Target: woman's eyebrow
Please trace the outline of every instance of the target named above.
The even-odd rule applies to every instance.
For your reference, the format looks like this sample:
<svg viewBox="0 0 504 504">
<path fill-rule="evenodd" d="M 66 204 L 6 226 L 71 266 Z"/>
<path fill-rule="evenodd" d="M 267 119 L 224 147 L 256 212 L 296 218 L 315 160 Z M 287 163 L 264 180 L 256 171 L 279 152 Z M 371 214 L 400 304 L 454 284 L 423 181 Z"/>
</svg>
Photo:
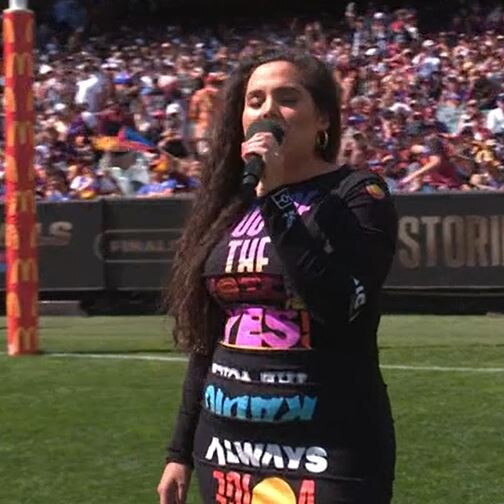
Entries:
<svg viewBox="0 0 504 504">
<path fill-rule="evenodd" d="M 279 93 L 286 92 L 291 92 L 300 93 L 301 91 L 299 87 L 297 86 L 291 85 L 287 85 L 285 86 L 281 86 L 275 89 L 274 88 L 274 92 L 281 92 Z"/>
<path fill-rule="evenodd" d="M 283 85 L 285 86 L 280 86 L 273 89 L 273 93 L 293 92 L 297 93 L 301 93 L 301 91 L 299 87 L 294 85 Z M 260 95 L 265 93 L 266 92 L 262 89 L 258 88 L 259 89 L 254 89 L 248 92 L 246 96 L 246 97 L 250 97 Z"/>
</svg>

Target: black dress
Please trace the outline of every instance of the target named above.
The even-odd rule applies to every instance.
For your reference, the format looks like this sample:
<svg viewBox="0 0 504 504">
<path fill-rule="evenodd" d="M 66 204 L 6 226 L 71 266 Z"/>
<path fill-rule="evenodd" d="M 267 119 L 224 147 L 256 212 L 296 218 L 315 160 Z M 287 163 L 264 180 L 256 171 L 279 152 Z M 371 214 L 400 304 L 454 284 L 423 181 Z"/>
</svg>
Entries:
<svg viewBox="0 0 504 504">
<path fill-rule="evenodd" d="M 395 437 L 389 400 L 379 367 L 376 335 L 380 317 L 379 296 L 396 248 L 397 216 L 384 181 L 371 173 L 343 167 L 302 182 L 283 186 L 261 198 L 257 198 L 245 216 L 226 233 L 206 260 L 205 283 L 225 314 L 225 327 L 211 356 L 191 355 L 177 424 L 168 449 L 168 459 L 194 465 L 204 503 L 263 504 L 321 504 L 334 503 L 385 504 L 391 502 L 395 457 Z"/>
</svg>

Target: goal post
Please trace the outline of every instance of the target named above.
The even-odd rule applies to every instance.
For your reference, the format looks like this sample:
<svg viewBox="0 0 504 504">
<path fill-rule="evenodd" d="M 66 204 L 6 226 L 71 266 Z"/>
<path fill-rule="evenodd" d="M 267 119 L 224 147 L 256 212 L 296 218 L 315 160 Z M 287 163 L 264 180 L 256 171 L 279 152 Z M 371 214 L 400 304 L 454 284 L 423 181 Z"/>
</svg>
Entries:
<svg viewBox="0 0 504 504">
<path fill-rule="evenodd" d="M 35 17 L 33 12 L 27 8 L 27 0 L 10 0 L 9 7 L 3 13 L 4 69 L 5 154 L 5 225 L 6 265 L 5 285 L 7 324 L 7 352 L 9 356 L 38 353 L 38 264 L 34 164 L 34 125 L 35 111 L 33 91 L 34 66 L 33 51 L 35 35 Z"/>
</svg>

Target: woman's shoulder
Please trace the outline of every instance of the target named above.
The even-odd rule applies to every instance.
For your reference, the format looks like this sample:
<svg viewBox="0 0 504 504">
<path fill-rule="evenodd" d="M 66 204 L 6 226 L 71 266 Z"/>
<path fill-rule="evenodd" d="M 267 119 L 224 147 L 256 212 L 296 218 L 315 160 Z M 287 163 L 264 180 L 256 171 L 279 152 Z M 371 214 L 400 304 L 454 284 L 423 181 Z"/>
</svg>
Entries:
<svg viewBox="0 0 504 504">
<path fill-rule="evenodd" d="M 315 192 L 322 196 L 331 193 L 341 196 L 351 193 L 356 187 L 365 188 L 368 186 L 375 186 L 388 195 L 388 190 L 387 185 L 383 178 L 369 170 L 362 169 L 356 170 L 351 166 L 346 164 L 338 166 L 331 170 L 317 175 L 308 179 L 281 187 L 287 187 L 294 194 L 302 194 Z M 265 196 L 257 198 L 257 203 L 266 197 Z"/>
<path fill-rule="evenodd" d="M 342 165 L 334 172 L 334 176 L 330 188 L 330 192 L 342 195 L 353 191 L 357 188 L 366 189 L 368 193 L 379 195 L 380 194 L 388 195 L 389 193 L 387 185 L 385 181 L 382 177 L 368 169 L 355 169 L 348 165 Z"/>
</svg>

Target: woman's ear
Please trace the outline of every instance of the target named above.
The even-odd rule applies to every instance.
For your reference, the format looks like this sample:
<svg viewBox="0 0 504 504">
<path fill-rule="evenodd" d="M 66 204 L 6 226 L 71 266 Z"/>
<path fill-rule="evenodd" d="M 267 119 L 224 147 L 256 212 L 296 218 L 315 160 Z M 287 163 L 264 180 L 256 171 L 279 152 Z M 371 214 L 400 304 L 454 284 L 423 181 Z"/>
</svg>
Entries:
<svg viewBox="0 0 504 504">
<path fill-rule="evenodd" d="M 329 115 L 325 112 L 320 112 L 319 110 L 318 119 L 318 130 L 321 131 L 326 131 L 329 127 L 330 123 L 329 119 Z"/>
</svg>

